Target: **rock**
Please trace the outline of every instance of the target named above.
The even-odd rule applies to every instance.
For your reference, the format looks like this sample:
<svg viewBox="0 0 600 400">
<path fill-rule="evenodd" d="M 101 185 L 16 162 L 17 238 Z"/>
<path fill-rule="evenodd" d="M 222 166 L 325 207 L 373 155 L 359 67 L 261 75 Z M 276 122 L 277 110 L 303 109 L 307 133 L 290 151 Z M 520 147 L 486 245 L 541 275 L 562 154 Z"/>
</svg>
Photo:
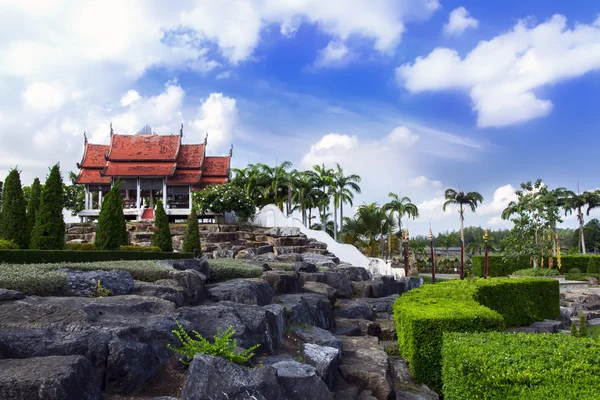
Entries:
<svg viewBox="0 0 600 400">
<path fill-rule="evenodd" d="M 380 326 L 380 334 L 378 335 L 381 340 L 397 341 L 396 329 L 394 320 L 380 320 L 378 322 Z"/>
<path fill-rule="evenodd" d="M 94 377 L 94 370 L 89 361 L 84 356 L 49 356 L 24 359 L 0 359 L 0 399 L 47 400 L 53 399 L 78 400 L 100 400 L 102 396 L 99 383 Z"/>
<path fill-rule="evenodd" d="M 110 290 L 109 295 L 113 296 L 120 295 L 126 295 L 132 292 L 134 287 L 134 282 L 131 274 L 127 271 L 120 270 L 104 271 L 78 271 L 67 269 L 60 269 L 57 271 L 66 273 L 67 279 L 67 285 L 65 289 L 65 294 L 72 296 L 88 296 L 97 294 L 98 280 L 103 288 Z"/>
<path fill-rule="evenodd" d="M 338 364 L 340 356 L 340 349 L 332 347 L 321 346 L 314 344 L 308 343 L 302 345 L 302 354 L 304 363 L 311 365 L 315 368 L 318 374 L 327 385 L 330 391 L 333 389 L 335 378 L 338 368 Z"/>
<path fill-rule="evenodd" d="M 389 363 L 387 354 L 378 347 L 378 338 L 370 336 L 362 336 L 360 337 L 340 337 L 343 344 L 342 358 L 340 364 L 339 369 L 342 376 L 347 382 L 361 384 L 367 389 L 372 391 L 373 395 L 379 400 L 385 400 L 394 398 L 393 386 L 391 377 L 389 371 Z"/>
<path fill-rule="evenodd" d="M 293 269 L 297 272 L 314 273 L 318 272 L 317 269 L 316 265 L 303 261 L 299 262 L 294 262 L 292 265 Z"/>
<path fill-rule="evenodd" d="M 576 316 L 577 312 L 574 308 L 570 307 L 562 307 L 561 305 L 560 310 L 560 315 L 559 320 L 564 323 L 563 324 L 566 329 L 570 329 L 571 322 L 571 318 Z"/>
<path fill-rule="evenodd" d="M 404 282 L 405 284 L 405 291 L 411 290 L 422 286 L 423 284 L 423 279 L 420 277 L 416 276 L 412 276 L 408 277 L 404 276 L 399 279 L 400 282 Z"/>
<path fill-rule="evenodd" d="M 278 247 L 274 247 L 274 253 L 278 256 L 289 254 L 300 254 L 306 252 L 308 248 L 305 246 L 280 246 Z"/>
<path fill-rule="evenodd" d="M 262 277 L 273 289 L 276 295 L 282 294 L 297 293 L 301 291 L 301 287 L 302 285 L 300 277 L 297 272 L 287 271 L 268 271 L 263 273 Z"/>
<path fill-rule="evenodd" d="M 273 253 L 266 253 L 264 254 L 258 255 L 254 257 L 251 261 L 251 263 L 261 265 L 266 262 L 271 262 L 276 261 L 276 255 Z"/>
<path fill-rule="evenodd" d="M 356 295 L 361 297 L 376 298 L 386 297 L 395 294 L 401 294 L 406 291 L 407 281 L 397 281 L 392 277 L 384 276 L 367 281 L 352 281 L 351 283 L 353 291 Z M 400 278 L 404 280 L 404 277 Z"/>
<path fill-rule="evenodd" d="M 340 299 L 337 304 L 334 312 L 335 316 L 339 318 L 353 319 L 357 319 L 374 320 L 374 313 L 372 309 L 367 305 L 360 302 L 350 300 L 346 299 Z"/>
<path fill-rule="evenodd" d="M 307 294 L 289 294 L 276 297 L 275 301 L 282 304 L 285 308 L 289 319 L 292 324 L 301 325 L 307 325 L 316 326 L 325 329 L 330 329 L 335 328 L 335 322 L 333 308 L 328 299 L 324 296 L 305 293 Z"/>
<path fill-rule="evenodd" d="M 186 304 L 186 297 L 184 294 L 184 289 L 179 286 L 176 281 L 169 279 L 165 280 L 161 280 L 153 283 L 138 281 L 134 281 L 134 294 L 141 296 L 148 296 L 155 297 L 172 302 L 178 307 L 191 304 Z"/>
<path fill-rule="evenodd" d="M 293 327 L 290 332 L 294 336 L 300 340 L 306 343 L 310 343 L 322 346 L 331 347 L 342 351 L 342 344 L 341 340 L 328 331 L 317 327 Z"/>
<path fill-rule="evenodd" d="M 421 384 L 410 387 L 405 387 L 400 389 L 396 389 L 396 400 L 439 400 L 439 395 L 424 384 Z"/>
<path fill-rule="evenodd" d="M 237 279 L 211 285 L 208 288 L 209 298 L 214 301 L 229 301 L 237 303 L 249 304 L 253 304 L 261 306 L 270 304 L 274 296 L 274 291 L 268 283 L 259 279 Z"/>
<path fill-rule="evenodd" d="M 230 325 L 235 330 L 234 339 L 236 337 L 239 347 L 248 348 L 256 344 L 261 346 L 256 352 L 271 354 L 279 347 L 283 338 L 282 317 L 283 311 L 281 306 L 277 307 L 269 306 L 263 307 L 223 301 L 211 306 L 183 307 L 177 310 L 177 318 L 188 320 L 191 324 L 191 328 L 197 330 L 204 338 L 211 339 L 219 332 L 223 333 Z"/>
<path fill-rule="evenodd" d="M 276 227 L 270 229 L 265 232 L 265 235 L 275 237 L 279 237 L 300 236 L 301 234 L 300 229 L 296 227 Z"/>
<path fill-rule="evenodd" d="M 377 317 L 377 318 L 386 319 L 391 317 L 393 311 L 392 309 L 394 303 L 399 296 L 398 294 L 394 294 L 385 297 L 375 298 L 358 298 L 357 301 L 364 304 L 368 305 L 373 311 Z"/>
<path fill-rule="evenodd" d="M 188 270 L 178 271 L 172 271 L 170 275 L 173 280 L 183 289 L 184 304 L 195 305 L 201 304 L 207 298 L 207 291 L 205 286 L 206 276 L 197 270 L 189 269 Z"/>
<path fill-rule="evenodd" d="M 332 287 L 337 290 L 337 296 L 343 298 L 349 298 L 353 296 L 352 288 L 350 282 L 348 278 L 345 274 L 332 271 L 327 272 L 309 273 L 300 273 L 301 279 L 303 283 L 310 282 L 308 281 L 324 283 Z"/>
<path fill-rule="evenodd" d="M 346 275 L 350 281 L 366 281 L 371 279 L 371 275 L 368 270 L 362 267 L 346 266 L 338 266 L 335 270 Z"/>
<path fill-rule="evenodd" d="M 350 323 L 345 320 L 341 319 L 336 319 L 336 328 L 332 331 L 334 335 L 339 336 L 339 335 L 350 336 L 361 336 L 361 327 L 355 324 Z"/>
<path fill-rule="evenodd" d="M 219 243 L 234 242 L 237 238 L 237 232 L 211 232 L 206 234 L 200 231 L 201 240 L 202 242 L 211 243 Z"/>
<path fill-rule="evenodd" d="M 240 259 L 251 259 L 256 255 L 256 251 L 253 249 L 246 248 L 248 249 L 243 249 L 238 252 L 235 256 L 235 258 Z"/>
<path fill-rule="evenodd" d="M 212 252 L 213 259 L 232 258 L 234 258 L 235 254 L 234 250 L 229 249 L 227 250 L 216 250 Z"/>
<path fill-rule="evenodd" d="M 197 354 L 190 364 L 182 392 L 182 400 L 247 400 L 251 399 L 262 400 L 285 400 L 285 394 L 279 384 L 275 368 L 267 366 L 250 369 L 244 368 L 219 357 Z"/>
<path fill-rule="evenodd" d="M 328 285 L 324 283 L 318 282 L 308 281 L 304 283 L 302 288 L 303 292 L 323 295 L 327 297 L 332 305 L 335 305 L 337 298 L 337 294 L 338 294 L 337 290 Z"/>
<path fill-rule="evenodd" d="M 270 242 L 276 247 L 292 247 L 305 246 L 309 243 L 305 236 L 285 236 L 283 237 L 277 237 L 271 238 Z"/>
<path fill-rule="evenodd" d="M 179 270 L 186 270 L 190 269 L 195 270 L 201 273 L 209 280 L 211 276 L 209 267 L 208 258 L 205 254 L 198 260 L 191 259 L 169 260 L 163 260 L 157 261 L 157 264 L 165 267 L 174 269 Z"/>
<path fill-rule="evenodd" d="M 290 254 L 285 254 L 277 255 L 277 258 L 276 256 L 277 261 L 286 262 L 291 262 L 289 263 L 296 262 L 302 262 L 302 257 L 300 254 L 294 253 L 288 253 Z"/>
<path fill-rule="evenodd" d="M 423 384 L 417 384 L 412 377 L 407 361 L 396 357 L 389 358 L 391 375 L 396 389 L 396 399 L 409 400 L 439 400 L 439 395 L 425 385 Z"/>
<path fill-rule="evenodd" d="M 533 328 L 536 333 L 557 333 L 559 329 L 559 328 L 562 324 L 561 321 L 547 320 L 542 321 L 535 322 L 529 327 Z"/>
<path fill-rule="evenodd" d="M 266 244 L 268 245 L 263 245 L 256 248 L 255 249 L 256 255 L 261 255 L 274 253 L 274 248 L 272 244 Z"/>
<path fill-rule="evenodd" d="M 282 387 L 290 400 L 333 400 L 333 397 L 324 381 L 317 375 L 317 371 L 313 366 L 300 363 L 296 361 L 281 361 L 271 366 L 276 369 L 278 382 Z"/>
<path fill-rule="evenodd" d="M 305 253 L 301 255 L 303 261 L 314 264 L 318 266 L 333 268 L 339 263 L 339 259 L 335 257 L 326 256 L 321 254 L 313 253 Z"/>
<path fill-rule="evenodd" d="M 25 295 L 24 295 L 20 292 L 13 290 L 4 289 L 0 289 L 0 301 L 11 300 L 19 300 L 25 298 Z"/>
<path fill-rule="evenodd" d="M 337 318 L 335 323 L 341 323 L 347 325 L 353 325 L 359 328 L 359 335 L 347 335 L 350 336 L 375 336 L 379 337 L 381 334 L 381 328 L 379 322 L 372 321 L 363 319 L 351 319 Z"/>
<path fill-rule="evenodd" d="M 118 340 L 109 342 L 108 349 L 109 354 L 106 371 L 106 389 L 112 392 L 123 394 L 128 394 L 142 387 L 147 381 L 155 376 L 158 370 L 158 366 L 152 348 L 147 344 Z"/>
</svg>

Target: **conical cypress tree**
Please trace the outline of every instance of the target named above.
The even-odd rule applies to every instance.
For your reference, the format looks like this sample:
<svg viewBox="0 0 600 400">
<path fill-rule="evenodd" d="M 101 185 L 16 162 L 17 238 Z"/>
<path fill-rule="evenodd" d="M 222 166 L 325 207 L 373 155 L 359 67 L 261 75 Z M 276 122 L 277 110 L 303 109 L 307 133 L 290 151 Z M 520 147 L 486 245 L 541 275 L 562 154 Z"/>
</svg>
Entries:
<svg viewBox="0 0 600 400">
<path fill-rule="evenodd" d="M 201 252 L 200 236 L 199 233 L 198 219 L 195 208 L 192 211 L 188 218 L 188 222 L 186 230 L 184 235 L 183 246 L 183 252 L 193 252 L 197 248 L 200 254 Z"/>
<path fill-rule="evenodd" d="M 51 169 L 42 191 L 40 207 L 36 215 L 36 220 L 32 231 L 31 238 L 30 247 L 34 249 L 44 249 L 48 250 L 55 249 L 64 249 L 65 245 L 65 225 L 63 215 L 64 198 L 62 177 L 59 168 L 59 164 L 55 164 Z"/>
<path fill-rule="evenodd" d="M 123 211 L 123 205 L 119 190 L 119 184 L 117 183 L 112 188 L 110 192 L 104 197 L 98 221 L 95 238 L 95 247 L 100 250 L 117 250 L 120 246 L 128 244 L 128 238 L 126 230 L 126 223 Z"/>
<path fill-rule="evenodd" d="M 27 207 L 27 217 L 28 231 L 31 236 L 35 223 L 37 213 L 40 207 L 41 199 L 41 185 L 39 180 L 36 176 L 31 187 L 31 192 L 29 200 Z"/>
<path fill-rule="evenodd" d="M 26 211 L 26 206 L 23 194 L 20 178 L 20 172 L 16 169 L 11 169 L 5 181 L 3 191 L 3 203 L 2 212 L 0 215 L 0 229 L 3 237 L 7 240 L 11 240 L 21 248 L 27 248 L 29 243 L 29 235 L 27 226 Z"/>
<path fill-rule="evenodd" d="M 168 218 L 165 211 L 163 206 L 162 201 L 159 200 L 155 208 L 155 218 L 154 223 L 155 227 L 155 231 L 153 235 L 152 244 L 161 248 L 162 251 L 167 252 L 173 252 L 172 240 L 169 225 Z"/>
</svg>

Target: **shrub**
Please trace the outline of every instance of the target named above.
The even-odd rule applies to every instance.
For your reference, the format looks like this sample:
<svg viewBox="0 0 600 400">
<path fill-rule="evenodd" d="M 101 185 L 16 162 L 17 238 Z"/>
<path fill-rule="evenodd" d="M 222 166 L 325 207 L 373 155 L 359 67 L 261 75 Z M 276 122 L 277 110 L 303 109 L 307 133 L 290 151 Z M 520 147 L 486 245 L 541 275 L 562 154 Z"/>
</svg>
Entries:
<svg viewBox="0 0 600 400">
<path fill-rule="evenodd" d="M 575 322 L 572 322 L 570 332 L 571 336 L 576 337 L 578 336 L 578 332 L 577 327 Z"/>
<path fill-rule="evenodd" d="M 576 268 L 574 268 L 569 271 L 569 274 L 580 274 L 582 273 L 580 269 Z"/>
<path fill-rule="evenodd" d="M 28 235 L 30 236 L 33 230 L 35 224 L 37 213 L 40 207 L 41 199 L 41 187 L 40 183 L 39 178 L 36 177 L 33 182 L 31 187 L 31 191 L 27 207 L 27 213 L 26 211 L 27 219 L 27 223 Z"/>
<path fill-rule="evenodd" d="M 20 179 L 20 172 L 16 169 L 11 169 L 5 181 L 2 195 L 3 199 L 3 205 L 0 217 L 0 231 L 4 239 L 14 242 L 20 248 L 27 248 L 29 244 L 29 233 L 26 216 L 26 205 Z"/>
<path fill-rule="evenodd" d="M 579 328 L 578 337 L 586 338 L 589 337 L 589 334 L 587 326 L 587 319 L 585 315 L 581 315 L 580 318 L 580 323 Z"/>
<path fill-rule="evenodd" d="M 189 335 L 176 319 L 177 329 L 172 331 L 181 343 L 181 347 L 176 348 L 167 343 L 167 348 L 172 351 L 184 356 L 178 360 L 188 367 L 195 354 L 204 354 L 221 357 L 233 363 L 240 365 L 245 365 L 254 356 L 254 352 L 260 345 L 255 345 L 247 349 L 240 352 L 237 351 L 237 340 L 232 338 L 235 333 L 231 325 L 221 334 L 221 328 L 218 328 L 218 332 L 214 337 L 214 342 L 211 343 L 196 331 L 192 331 L 195 337 L 195 339 Z"/>
<path fill-rule="evenodd" d="M 222 282 L 233 279 L 250 278 L 261 278 L 263 271 L 262 267 L 256 266 L 251 264 L 235 262 L 236 261 L 226 260 L 226 262 L 215 262 L 215 260 L 209 260 L 209 262 L 211 273 L 211 282 Z"/>
<path fill-rule="evenodd" d="M 57 250 L 65 248 L 65 225 L 63 215 L 64 199 L 62 178 L 58 164 L 55 164 L 51 169 L 42 191 L 40 207 L 36 215 L 36 220 L 31 235 L 30 247 L 34 249 L 47 250 Z"/>
<path fill-rule="evenodd" d="M 555 269 L 539 268 L 527 268 L 529 269 L 525 269 L 514 271 L 511 275 L 524 276 L 559 276 L 560 272 L 559 271 Z"/>
<path fill-rule="evenodd" d="M 160 252 L 161 250 L 159 247 L 155 246 L 147 246 L 127 245 L 123 245 L 119 247 L 120 252 L 121 251 L 125 251 L 146 252 Z"/>
<path fill-rule="evenodd" d="M 159 247 L 162 251 L 167 252 L 173 252 L 172 239 L 169 226 L 168 218 L 165 211 L 163 206 L 162 201 L 159 200 L 155 208 L 155 219 L 154 223 L 156 228 L 153 235 L 152 240 L 152 245 Z"/>
<path fill-rule="evenodd" d="M 595 257 L 590 257 L 589 262 L 588 260 L 587 271 L 585 271 L 589 274 L 595 274 L 598 272 L 597 268 L 598 270 L 597 264 L 598 266 L 598 259 Z"/>
<path fill-rule="evenodd" d="M 443 391 L 445 399 L 532 399 L 591 399 L 600 398 L 600 343 L 590 339 L 581 339 L 559 334 L 552 335 L 510 334 L 494 332 L 473 334 L 457 333 L 449 333 L 444 336 L 443 347 Z"/>
<path fill-rule="evenodd" d="M 488 271 L 490 276 L 507 276 L 518 270 L 531 268 L 530 263 L 528 259 L 522 259 L 515 261 L 508 261 L 504 259 L 502 255 L 489 255 L 489 262 Z M 553 257 L 553 261 L 554 269 L 559 270 L 561 274 L 570 273 L 576 268 L 579 272 L 586 270 L 590 259 L 594 258 L 598 263 L 600 256 L 596 255 L 562 255 L 561 260 L 562 267 L 558 269 L 557 257 Z M 473 268 L 473 273 L 480 277 L 484 275 L 484 256 L 472 256 Z"/>
<path fill-rule="evenodd" d="M 199 234 L 198 217 L 194 208 L 188 218 L 188 221 L 184 236 L 183 245 L 183 252 L 193 252 L 197 249 L 200 254 L 201 252 L 200 236 Z"/>
<path fill-rule="evenodd" d="M 199 211 L 200 215 L 209 210 L 216 213 L 234 212 L 241 222 L 246 222 L 252 220 L 254 216 L 256 208 L 249 196 L 244 192 L 243 188 L 237 186 L 231 183 L 210 186 L 200 191 L 194 193 L 194 204 Z"/>
<path fill-rule="evenodd" d="M 189 259 L 193 258 L 193 254 L 187 253 L 167 253 L 151 251 L 106 251 L 102 250 L 90 251 L 48 250 L 0 250 L 0 263 L 25 264 L 58 263 L 64 262 L 75 263 L 84 263 L 106 261 L 129 260 L 153 260 L 176 259 Z"/>
<path fill-rule="evenodd" d="M 96 247 L 94 243 L 66 243 L 66 246 L 67 250 L 74 251 L 92 251 L 96 250 Z"/>
<path fill-rule="evenodd" d="M 0 239 L 0 250 L 13 249 L 17 249 L 19 248 L 17 244 L 16 244 L 12 241 L 8 240 Z"/>
<path fill-rule="evenodd" d="M 126 229 L 126 223 L 123 211 L 123 205 L 120 193 L 120 183 L 114 184 L 111 190 L 104 198 L 98 220 L 98 224 L 96 229 L 95 244 L 97 249 L 102 250 L 116 250 L 122 245 L 128 245 L 128 237 Z"/>
</svg>

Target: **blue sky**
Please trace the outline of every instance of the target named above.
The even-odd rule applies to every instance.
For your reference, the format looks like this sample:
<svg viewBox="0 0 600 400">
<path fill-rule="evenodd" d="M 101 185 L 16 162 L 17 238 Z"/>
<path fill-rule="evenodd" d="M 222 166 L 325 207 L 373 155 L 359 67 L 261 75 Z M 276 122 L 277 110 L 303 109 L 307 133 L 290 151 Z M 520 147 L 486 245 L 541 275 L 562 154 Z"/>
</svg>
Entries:
<svg viewBox="0 0 600 400">
<path fill-rule="evenodd" d="M 321 162 L 332 165 L 338 161 L 346 170 L 363 175 L 363 192 L 354 202 L 385 202 L 389 190 L 407 195 L 420 205 L 422 218 L 409 223 L 417 234 L 427 231 L 430 219 L 435 231 L 455 228 L 457 215 L 440 211 L 444 187 L 481 191 L 486 201 L 476 216 L 467 215 L 467 223 L 508 227 L 498 216 L 521 182 L 541 178 L 550 185 L 598 189 L 597 132 L 600 118 L 594 96 L 600 88 L 600 5 L 595 1 L 469 1 L 431 0 L 329 1 L 184 1 L 179 3 L 98 1 L 13 1 L 0 4 L 0 51 L 7 56 L 0 67 L 0 175 L 16 164 L 23 172 L 24 184 L 46 173 L 48 165 L 60 160 L 63 170 L 73 170 L 81 155 L 83 130 L 96 142 L 107 142 L 109 121 L 119 133 L 134 133 L 147 122 L 160 133 L 175 133 L 183 122 L 187 142 L 198 142 L 209 132 L 209 153 L 226 153 L 233 142 L 235 166 L 291 160 L 299 170 Z M 568 218 L 565 227 L 575 223 Z"/>
</svg>

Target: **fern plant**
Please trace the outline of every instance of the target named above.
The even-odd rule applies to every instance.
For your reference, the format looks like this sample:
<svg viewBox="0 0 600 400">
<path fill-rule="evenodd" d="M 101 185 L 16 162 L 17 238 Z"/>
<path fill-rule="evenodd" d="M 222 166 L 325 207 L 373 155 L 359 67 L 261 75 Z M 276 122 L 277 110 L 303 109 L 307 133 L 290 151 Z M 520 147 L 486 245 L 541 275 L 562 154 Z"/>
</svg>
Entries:
<svg viewBox="0 0 600 400">
<path fill-rule="evenodd" d="M 97 282 L 96 292 L 89 295 L 89 297 L 107 297 L 111 293 L 110 289 L 105 288 L 101 285 L 101 281 L 99 279 Z"/>
<path fill-rule="evenodd" d="M 230 325 L 221 335 L 221 328 L 218 328 L 217 334 L 214 337 L 214 341 L 212 344 L 195 330 L 191 331 L 196 338 L 190 336 L 179 322 L 175 319 L 177 329 L 172 331 L 181 343 L 181 347 L 176 348 L 169 344 L 166 345 L 168 349 L 183 356 L 178 360 L 188 367 L 195 354 L 204 354 L 222 357 L 233 363 L 240 365 L 244 365 L 255 355 L 254 351 L 261 345 L 258 344 L 253 346 L 241 352 L 236 352 L 237 344 L 237 340 L 232 336 L 236 333 Z"/>
</svg>

